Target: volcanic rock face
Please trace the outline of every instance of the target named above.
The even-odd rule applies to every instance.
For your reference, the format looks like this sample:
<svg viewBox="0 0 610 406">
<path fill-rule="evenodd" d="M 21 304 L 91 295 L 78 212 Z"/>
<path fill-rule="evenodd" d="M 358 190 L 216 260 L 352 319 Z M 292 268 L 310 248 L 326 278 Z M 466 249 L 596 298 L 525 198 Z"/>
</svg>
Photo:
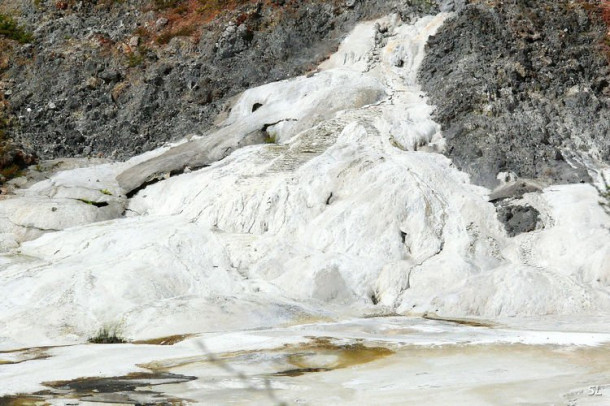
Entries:
<svg viewBox="0 0 610 406">
<path fill-rule="evenodd" d="M 513 172 L 520 177 L 535 178 L 558 183 L 574 183 L 591 181 L 587 169 L 591 159 L 607 162 L 610 158 L 610 72 L 608 61 L 601 51 L 608 31 L 597 12 L 598 1 L 582 2 L 516 0 L 510 1 L 472 2 L 446 24 L 430 41 L 420 75 L 423 88 L 437 107 L 435 117 L 442 126 L 447 143 L 446 153 L 459 168 L 469 173 L 475 183 L 491 187 L 498 185 L 498 172 Z"/>
</svg>

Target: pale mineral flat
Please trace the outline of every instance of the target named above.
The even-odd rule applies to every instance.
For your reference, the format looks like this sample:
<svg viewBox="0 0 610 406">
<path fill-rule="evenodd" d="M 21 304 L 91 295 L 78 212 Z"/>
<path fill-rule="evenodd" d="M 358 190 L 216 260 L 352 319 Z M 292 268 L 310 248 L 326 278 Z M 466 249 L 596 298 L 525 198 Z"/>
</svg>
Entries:
<svg viewBox="0 0 610 406">
<path fill-rule="evenodd" d="M 26 359 L 22 363 L 0 366 L 1 393 L 30 393 L 29 401 L 43 401 L 53 405 L 84 404 L 96 402 L 143 403 L 182 402 L 186 404 L 229 405 L 331 404 L 394 405 L 414 404 L 437 405 L 607 405 L 610 399 L 610 333 L 574 332 L 517 329 L 504 325 L 469 325 L 467 321 L 454 322 L 398 317 L 347 320 L 342 322 L 319 322 L 267 329 L 200 334 L 170 345 L 132 344 L 100 345 L 81 345 L 43 349 L 44 359 L 27 360 L 27 352 L 0 353 L 0 361 Z M 131 388 L 117 389 L 130 373 L 134 374 Z M 82 377 L 93 377 L 99 381 L 88 381 Z M 603 321 L 590 319 L 593 326 Z"/>
</svg>

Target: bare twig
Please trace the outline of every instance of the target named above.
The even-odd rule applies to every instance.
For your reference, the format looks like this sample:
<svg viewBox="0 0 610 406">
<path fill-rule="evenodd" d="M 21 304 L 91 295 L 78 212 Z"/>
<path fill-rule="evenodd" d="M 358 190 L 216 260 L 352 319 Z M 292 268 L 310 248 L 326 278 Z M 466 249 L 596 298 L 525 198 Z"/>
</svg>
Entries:
<svg viewBox="0 0 610 406">
<path fill-rule="evenodd" d="M 207 348 L 203 342 L 198 342 L 198 345 L 207 356 L 210 363 L 214 364 L 225 371 L 235 376 L 243 383 L 246 390 L 257 392 L 261 392 L 261 389 L 252 383 L 247 375 L 229 365 L 228 363 L 217 357 L 210 351 Z M 276 394 L 269 379 L 265 377 L 264 379 L 265 391 L 271 402 L 278 406 L 287 406 L 287 404 L 279 399 Z"/>
<path fill-rule="evenodd" d="M 600 205 L 607 214 L 610 215 L 610 184 L 606 176 L 602 173 L 603 186 L 601 187 L 594 184 L 594 186 L 598 192 L 601 199 L 599 202 Z"/>
</svg>

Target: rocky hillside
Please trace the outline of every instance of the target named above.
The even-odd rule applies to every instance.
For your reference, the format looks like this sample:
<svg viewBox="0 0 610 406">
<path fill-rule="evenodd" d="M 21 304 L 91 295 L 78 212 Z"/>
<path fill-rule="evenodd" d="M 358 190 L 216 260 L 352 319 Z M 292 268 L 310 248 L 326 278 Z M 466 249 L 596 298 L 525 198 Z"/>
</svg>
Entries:
<svg viewBox="0 0 610 406">
<path fill-rule="evenodd" d="M 442 124 L 447 144 L 446 154 L 479 185 L 496 186 L 498 171 L 558 183 L 590 181 L 585 154 L 603 162 L 610 158 L 609 122 L 610 73 L 607 28 L 602 20 L 610 15 L 607 2 L 596 0 L 569 1 L 391 0 L 222 1 L 186 0 L 1 0 L 0 13 L 14 22 L 12 35 L 0 32 L 0 130 L 4 139 L 1 164 L 6 178 L 39 158 L 74 156 L 126 158 L 191 134 L 205 134 L 224 116 L 233 96 L 250 87 L 306 73 L 331 54 L 355 23 L 397 11 L 403 20 L 439 10 L 458 12 L 431 41 L 420 79 L 437 110 L 436 120 Z M 20 148 L 7 148 L 5 139 L 12 139 Z"/>
<path fill-rule="evenodd" d="M 13 16 L 31 35 L 26 44 L 10 43 L 11 55 L 3 64 L 1 85 L 8 104 L 6 109 L 12 123 L 10 134 L 17 142 L 42 158 L 69 156 L 107 156 L 125 158 L 192 133 L 205 133 L 231 97 L 252 86 L 301 74 L 312 69 L 332 52 L 357 21 L 383 15 L 391 11 L 402 13 L 405 17 L 430 11 L 437 6 L 429 1 L 406 2 L 402 1 L 302 1 L 102 0 L 96 1 L 14 0 L 0 2 L 0 12 Z"/>
</svg>

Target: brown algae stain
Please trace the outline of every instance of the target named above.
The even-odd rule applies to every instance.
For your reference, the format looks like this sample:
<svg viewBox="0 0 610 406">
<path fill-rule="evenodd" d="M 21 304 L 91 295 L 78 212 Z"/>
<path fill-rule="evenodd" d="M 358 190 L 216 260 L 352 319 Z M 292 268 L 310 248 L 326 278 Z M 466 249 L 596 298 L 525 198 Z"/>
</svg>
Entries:
<svg viewBox="0 0 610 406">
<path fill-rule="evenodd" d="M 494 328 L 499 326 L 496 324 L 491 322 L 480 320 L 461 318 L 445 318 L 437 315 L 433 313 L 426 313 L 422 315 L 422 319 L 445 322 L 474 327 Z"/>
<path fill-rule="evenodd" d="M 296 344 L 287 344 L 278 348 L 267 350 L 255 350 L 231 352 L 157 361 L 146 364 L 137 365 L 155 372 L 168 372 L 174 369 L 191 366 L 202 363 L 209 364 L 228 364 L 238 363 L 253 355 L 266 353 L 273 357 L 275 363 L 285 364 L 285 369 L 272 374 L 279 376 L 298 376 L 307 373 L 322 372 L 351 367 L 375 361 L 391 355 L 396 352 L 385 347 L 368 346 L 361 343 L 338 344 L 330 337 L 311 337 L 308 342 Z"/>
<path fill-rule="evenodd" d="M 290 352 L 287 357 L 287 361 L 296 368 L 295 370 L 279 371 L 277 375 L 287 375 L 287 372 L 292 372 L 287 376 L 297 376 L 294 371 L 302 371 L 303 373 L 328 371 L 347 368 L 372 362 L 394 354 L 395 352 L 385 347 L 370 347 L 361 343 L 343 344 L 337 344 L 328 338 L 316 338 L 311 342 L 303 345 L 290 348 Z"/>
<path fill-rule="evenodd" d="M 330 371 L 330 369 L 324 368 L 296 368 L 278 372 L 272 375 L 276 376 L 297 377 L 309 373 L 326 372 Z"/>
<path fill-rule="evenodd" d="M 132 373 L 127 375 L 118 377 L 92 377 L 82 378 L 66 381 L 59 381 L 43 382 L 43 385 L 54 389 L 58 389 L 64 391 L 70 391 L 79 394 L 90 392 L 103 393 L 110 393 L 118 391 L 132 391 L 142 386 L 152 386 L 162 384 L 188 382 L 197 378 L 180 375 L 165 373 Z"/>
<path fill-rule="evenodd" d="M 153 391 L 153 387 L 159 385 L 184 383 L 196 379 L 195 377 L 168 373 L 134 373 L 123 376 L 115 377 L 90 377 L 64 381 L 43 382 L 50 390 L 37 392 L 26 397 L 15 397 L 22 403 L 6 403 L 11 406 L 45 405 L 50 400 L 64 399 L 68 398 L 83 401 L 105 403 L 138 404 L 142 402 L 146 404 L 183 405 L 187 400 L 164 396 L 161 392 Z M 23 403 L 23 399 L 31 399 L 40 403 Z M 0 405 L 4 405 L 2 397 L 0 399 Z"/>
<path fill-rule="evenodd" d="M 0 365 L 12 365 L 34 360 L 41 360 L 51 358 L 47 351 L 50 347 L 33 347 L 33 348 L 4 351 L 0 352 L 2 354 L 7 358 L 13 358 L 11 359 L 0 359 Z"/>
<path fill-rule="evenodd" d="M 180 335 L 175 335 L 144 340 L 140 340 L 132 342 L 132 344 L 145 345 L 173 345 L 183 341 L 189 338 L 194 337 L 194 334 L 184 334 Z"/>
<path fill-rule="evenodd" d="M 10 354 L 23 353 L 42 352 L 55 347 L 52 347 L 49 346 L 45 347 L 34 347 L 24 348 L 14 349 L 10 350 L 0 351 L 0 354 Z M 57 347 L 58 348 L 62 346 Z"/>
<path fill-rule="evenodd" d="M 0 397 L 0 405 L 3 406 L 46 406 L 51 405 L 41 397 L 34 396 L 28 395 L 13 395 L 11 396 L 4 396 Z"/>
<path fill-rule="evenodd" d="M 0 406 L 46 406 L 58 401 L 67 404 L 79 404 L 80 401 L 103 404 L 159 404 L 176 406 L 189 404 L 188 400 L 165 396 L 160 392 L 152 390 L 153 387 L 159 385 L 184 383 L 196 379 L 195 377 L 165 373 L 134 373 L 123 376 L 115 377 L 95 377 L 81 378 L 65 381 L 54 381 L 41 383 L 51 389 L 28 394 L 22 394 L 0 397 Z"/>
</svg>

